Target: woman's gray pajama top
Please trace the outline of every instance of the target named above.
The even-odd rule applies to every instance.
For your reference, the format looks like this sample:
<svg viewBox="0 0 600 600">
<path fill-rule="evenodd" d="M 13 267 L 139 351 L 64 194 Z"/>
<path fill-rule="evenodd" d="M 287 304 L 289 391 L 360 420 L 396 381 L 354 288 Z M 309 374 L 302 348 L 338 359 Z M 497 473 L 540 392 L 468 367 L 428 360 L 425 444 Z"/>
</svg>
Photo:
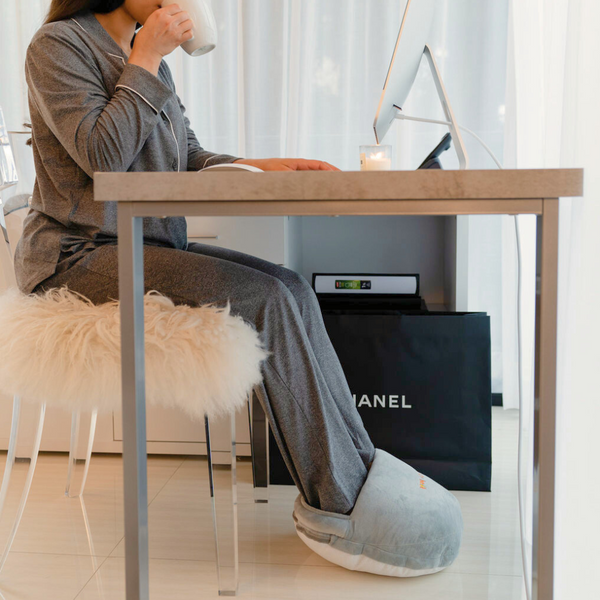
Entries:
<svg viewBox="0 0 600 600">
<path fill-rule="evenodd" d="M 168 66 L 162 61 L 157 78 L 139 66 L 127 64 L 127 56 L 92 14 L 88 12 L 67 20 L 43 26 L 34 37 L 27 54 L 26 67 L 33 132 L 33 150 L 37 176 L 32 205 L 16 255 L 16 271 L 19 288 L 26 293 L 64 285 L 99 304 L 118 297 L 117 232 L 116 205 L 93 202 L 93 173 L 100 171 L 196 171 L 213 164 L 233 162 L 235 157 L 207 152 L 199 145 L 177 96 Z M 270 355 L 263 365 L 264 382 L 255 390 L 266 412 L 274 436 L 301 495 L 312 507 L 343 514 L 352 510 L 376 452 L 354 405 L 341 365 L 327 335 L 315 295 L 306 280 L 297 273 L 255 257 L 212 246 L 187 243 L 186 221 L 182 218 L 144 220 L 144 265 L 146 290 L 155 289 L 177 302 L 197 306 L 208 303 L 231 304 L 231 310 L 255 327 Z"/>
<path fill-rule="evenodd" d="M 127 56 L 91 12 L 68 20 L 44 25 L 35 35 L 28 49 L 25 68 L 28 87 L 37 181 L 34 189 L 32 210 L 26 221 L 24 234 L 16 253 L 17 276 L 20 289 L 27 294 L 40 282 L 54 273 L 61 251 L 68 255 L 90 247 L 114 242 L 117 235 L 117 205 L 102 206 L 93 200 L 93 173 L 128 171 L 196 171 L 208 165 L 231 162 L 237 158 L 207 152 L 200 145 L 185 116 L 185 110 L 178 97 L 168 65 L 162 60 L 157 77 L 139 66 L 127 64 Z M 185 218 L 146 218 L 144 222 L 144 235 L 148 241 L 174 248 L 185 249 L 188 241 Z"/>
</svg>

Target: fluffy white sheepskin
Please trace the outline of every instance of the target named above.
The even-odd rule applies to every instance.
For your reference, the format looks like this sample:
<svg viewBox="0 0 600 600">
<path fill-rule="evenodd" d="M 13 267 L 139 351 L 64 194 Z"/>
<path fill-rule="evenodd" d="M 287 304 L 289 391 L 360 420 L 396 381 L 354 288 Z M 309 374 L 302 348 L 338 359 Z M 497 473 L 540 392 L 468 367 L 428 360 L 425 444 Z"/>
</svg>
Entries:
<svg viewBox="0 0 600 600">
<path fill-rule="evenodd" d="M 24 295 L 12 290 L 0 296 L 0 389 L 7 394 L 20 396 L 25 400 L 72 409 L 111 411 L 121 407 L 120 317 L 118 301 L 96 306 L 86 299 L 63 288 L 49 291 L 44 295 Z M 240 317 L 231 316 L 229 308 L 175 306 L 171 300 L 156 293 L 145 295 L 146 400 L 148 404 L 182 408 L 193 418 L 214 417 L 232 412 L 245 403 L 247 395 L 261 380 L 260 362 L 268 355 L 260 344 L 257 332 Z"/>
</svg>

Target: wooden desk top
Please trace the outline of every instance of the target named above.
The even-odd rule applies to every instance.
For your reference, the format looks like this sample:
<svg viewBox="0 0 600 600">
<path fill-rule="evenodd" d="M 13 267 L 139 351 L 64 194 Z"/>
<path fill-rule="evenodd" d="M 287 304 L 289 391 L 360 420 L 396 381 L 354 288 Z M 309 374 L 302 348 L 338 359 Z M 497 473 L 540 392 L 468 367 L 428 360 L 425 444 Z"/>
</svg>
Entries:
<svg viewBox="0 0 600 600">
<path fill-rule="evenodd" d="M 543 199 L 583 196 L 583 169 L 550 169 L 546 170 L 488 170 L 450 171 L 435 170 L 372 172 L 321 172 L 317 171 L 295 172 L 238 173 L 213 171 L 176 173 L 159 172 L 143 173 L 95 173 L 94 188 L 96 201 L 118 201 L 135 203 L 135 216 L 211 215 L 217 216 L 356 215 L 391 215 L 525 214 L 542 214 Z"/>
<path fill-rule="evenodd" d="M 535 199 L 583 196 L 583 169 L 551 169 L 546 170 L 478 170 L 456 171 L 431 170 L 375 172 L 294 172 L 238 173 L 213 171 L 176 173 L 159 172 L 145 173 L 95 173 L 95 199 L 99 201 L 249 201 L 372 200 Z"/>
</svg>

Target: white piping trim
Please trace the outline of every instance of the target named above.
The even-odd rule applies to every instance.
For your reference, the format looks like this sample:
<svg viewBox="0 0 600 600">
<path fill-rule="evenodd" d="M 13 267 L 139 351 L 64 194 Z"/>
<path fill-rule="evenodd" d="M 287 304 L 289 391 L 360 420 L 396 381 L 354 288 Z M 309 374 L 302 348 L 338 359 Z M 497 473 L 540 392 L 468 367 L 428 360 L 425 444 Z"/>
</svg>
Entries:
<svg viewBox="0 0 600 600">
<path fill-rule="evenodd" d="M 180 153 L 179 146 L 174 130 L 171 120 L 166 112 L 167 111 L 162 111 L 163 113 L 167 118 L 169 122 L 171 129 L 171 131 L 177 147 L 177 162 L 178 166 L 177 171 L 180 172 Z"/>
<path fill-rule="evenodd" d="M 111 53 L 107 52 L 106 53 L 107 55 L 120 59 L 123 63 L 125 65 L 127 64 L 125 60 L 122 56 L 115 55 Z M 73 18 L 70 19 L 77 24 L 85 33 L 88 33 L 86 29 L 76 20 Z"/>
<path fill-rule="evenodd" d="M 159 112 L 143 95 L 134 89 L 128 86 L 126 86 L 122 84 L 117 84 L 119 85 L 116 85 L 115 89 L 122 88 L 129 90 L 134 93 L 140 97 L 154 110 L 156 114 L 159 114 Z"/>
<path fill-rule="evenodd" d="M 77 24 L 85 33 L 88 33 L 86 29 L 77 21 L 73 18 L 70 19 Z"/>
<path fill-rule="evenodd" d="M 169 122 L 171 130 L 177 149 L 177 171 L 180 172 L 181 163 L 180 150 L 179 145 L 174 129 L 173 125 L 166 111 L 162 111 L 165 115 Z M 122 88 L 127 89 L 132 92 L 136 94 L 146 102 L 154 111 L 158 116 L 159 112 L 141 93 L 130 87 L 120 84 L 115 87 L 115 89 Z M 127 64 L 123 57 L 107 52 L 105 53 L 111 56 L 120 59 L 125 66 Z M 83 31 L 87 33 L 87 32 L 75 19 L 71 18 Z"/>
<path fill-rule="evenodd" d="M 220 156 L 224 156 L 224 154 L 217 154 L 213 156 L 208 158 L 205 162 L 202 168 L 206 168 L 207 163 L 212 160 Z"/>
<path fill-rule="evenodd" d="M 121 56 L 116 55 L 107 52 L 108 55 L 119 59 L 123 62 L 124 65 L 126 65 L 126 63 L 125 59 Z"/>
</svg>

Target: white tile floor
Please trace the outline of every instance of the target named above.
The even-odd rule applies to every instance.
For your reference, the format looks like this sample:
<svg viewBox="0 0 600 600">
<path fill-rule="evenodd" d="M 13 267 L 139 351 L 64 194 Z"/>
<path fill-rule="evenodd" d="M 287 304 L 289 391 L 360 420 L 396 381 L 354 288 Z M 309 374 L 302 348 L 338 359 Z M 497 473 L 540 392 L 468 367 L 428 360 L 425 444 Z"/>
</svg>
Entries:
<svg viewBox="0 0 600 600">
<path fill-rule="evenodd" d="M 455 492 L 463 509 L 465 528 L 460 556 L 452 566 L 441 573 L 413 579 L 394 579 L 347 571 L 329 564 L 306 548 L 295 534 L 291 517 L 295 488 L 272 486 L 269 505 L 254 505 L 251 500 L 249 463 L 240 463 L 240 597 L 250 599 L 342 599 L 520 600 L 522 584 L 517 501 L 517 412 L 493 408 L 493 492 Z M 0 600 L 124 600 L 122 466 L 119 456 L 94 456 L 83 502 L 63 496 L 67 459 L 61 455 L 43 455 L 40 459 L 26 511 L 12 551 L 0 577 Z M 149 460 L 151 598 L 179 600 L 218 597 L 205 460 L 153 456 Z"/>
</svg>

